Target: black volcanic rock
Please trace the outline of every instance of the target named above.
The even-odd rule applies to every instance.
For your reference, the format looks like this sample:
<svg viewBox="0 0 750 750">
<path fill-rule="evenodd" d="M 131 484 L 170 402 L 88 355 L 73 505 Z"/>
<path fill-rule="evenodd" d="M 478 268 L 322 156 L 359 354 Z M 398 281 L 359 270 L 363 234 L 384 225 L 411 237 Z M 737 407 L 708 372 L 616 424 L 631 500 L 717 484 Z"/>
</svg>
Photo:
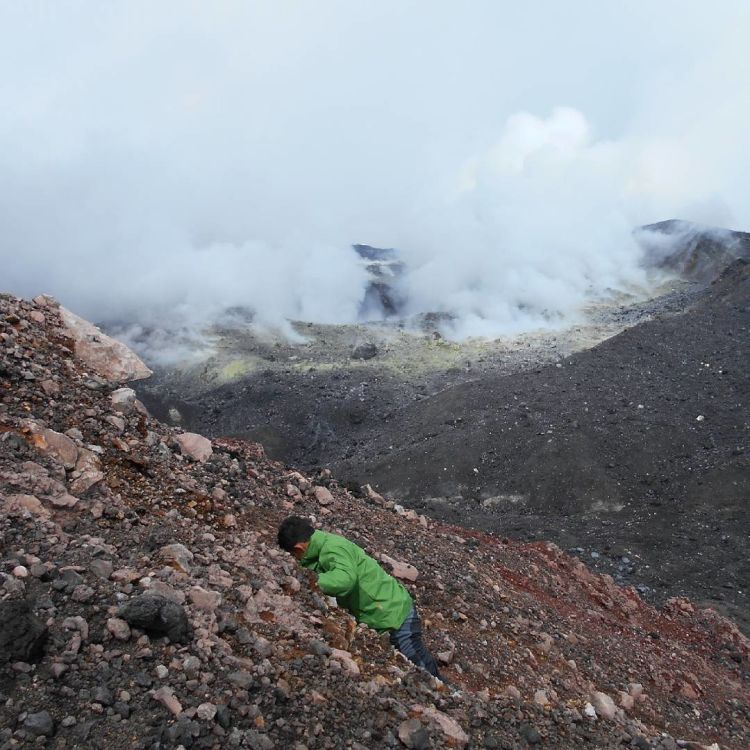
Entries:
<svg viewBox="0 0 750 750">
<path fill-rule="evenodd" d="M 353 350 L 351 355 L 352 359 L 367 360 L 371 359 L 377 356 L 379 350 L 376 344 L 370 342 L 366 343 L 358 344 Z"/>
<path fill-rule="evenodd" d="M 172 642 L 185 642 L 189 633 L 189 624 L 184 609 L 179 605 L 162 596 L 154 594 L 144 594 L 129 601 L 120 608 L 120 617 L 133 626 L 141 629 L 150 634 L 157 635 L 166 635 Z"/>
<path fill-rule="evenodd" d="M 7 600 L 0 603 L 0 659 L 11 661 L 34 662 L 39 660 L 43 655 L 44 645 L 48 635 L 48 628 L 32 613 L 30 603 L 23 600 Z"/>
</svg>

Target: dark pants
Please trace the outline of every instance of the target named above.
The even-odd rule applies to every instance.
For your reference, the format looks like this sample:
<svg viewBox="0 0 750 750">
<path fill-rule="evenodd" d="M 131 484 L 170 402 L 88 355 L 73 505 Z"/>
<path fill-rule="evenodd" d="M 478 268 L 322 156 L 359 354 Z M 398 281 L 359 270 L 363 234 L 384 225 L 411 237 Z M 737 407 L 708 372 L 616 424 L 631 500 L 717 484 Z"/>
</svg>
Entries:
<svg viewBox="0 0 750 750">
<path fill-rule="evenodd" d="M 432 675 L 441 679 L 436 661 L 423 644 L 421 635 L 422 631 L 420 619 L 415 607 L 413 607 L 400 628 L 396 630 L 390 631 L 390 643 L 408 659 L 418 666 L 424 669 Z"/>
</svg>

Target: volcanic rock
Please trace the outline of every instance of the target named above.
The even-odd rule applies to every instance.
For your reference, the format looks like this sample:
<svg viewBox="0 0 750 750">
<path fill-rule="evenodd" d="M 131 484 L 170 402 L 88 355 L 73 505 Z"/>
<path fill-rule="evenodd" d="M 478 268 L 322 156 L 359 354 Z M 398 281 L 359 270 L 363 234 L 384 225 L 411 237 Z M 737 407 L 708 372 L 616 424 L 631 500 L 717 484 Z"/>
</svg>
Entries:
<svg viewBox="0 0 750 750">
<path fill-rule="evenodd" d="M 351 355 L 352 359 L 359 360 L 368 360 L 376 357 L 379 351 L 377 345 L 371 342 L 358 344 L 353 350 Z"/>
<path fill-rule="evenodd" d="M 29 714 L 24 721 L 23 725 L 26 730 L 37 736 L 52 737 L 54 734 L 54 722 L 50 714 L 46 711 Z"/>
<path fill-rule="evenodd" d="M 11 661 L 35 662 L 42 658 L 44 645 L 48 635 L 48 628 L 32 613 L 30 603 L 20 600 L 7 600 L 0 602 L 0 659 Z"/>
<path fill-rule="evenodd" d="M 179 444 L 181 452 L 195 461 L 202 463 L 208 460 L 212 454 L 212 448 L 211 441 L 201 435 L 194 433 L 183 433 L 177 435 L 175 439 Z"/>
<path fill-rule="evenodd" d="M 407 563 L 401 562 L 394 559 L 387 555 L 381 554 L 379 558 L 391 568 L 391 573 L 394 577 L 411 582 L 416 581 L 419 575 L 418 570 L 413 566 Z"/>
<path fill-rule="evenodd" d="M 147 378 L 153 373 L 142 360 L 123 344 L 101 332 L 98 328 L 60 305 L 59 312 L 69 336 L 73 339 L 75 354 L 86 366 L 111 383 L 118 383 Z"/>
<path fill-rule="evenodd" d="M 189 632 L 189 623 L 183 608 L 179 605 L 162 596 L 155 594 L 144 594 L 129 601 L 120 608 L 119 617 L 126 621 L 130 626 L 135 627 L 157 636 L 166 635 L 172 642 L 186 642 Z"/>
<path fill-rule="evenodd" d="M 122 387 L 112 392 L 110 396 L 111 405 L 114 411 L 126 415 L 131 413 L 135 407 L 136 398 L 136 394 L 133 389 L 126 387 Z"/>
<path fill-rule="evenodd" d="M 78 449 L 73 440 L 67 436 L 44 427 L 32 420 L 28 420 L 24 425 L 24 431 L 29 437 L 30 442 L 42 455 L 51 457 L 59 462 L 67 469 L 73 469 L 78 459 Z"/>
</svg>

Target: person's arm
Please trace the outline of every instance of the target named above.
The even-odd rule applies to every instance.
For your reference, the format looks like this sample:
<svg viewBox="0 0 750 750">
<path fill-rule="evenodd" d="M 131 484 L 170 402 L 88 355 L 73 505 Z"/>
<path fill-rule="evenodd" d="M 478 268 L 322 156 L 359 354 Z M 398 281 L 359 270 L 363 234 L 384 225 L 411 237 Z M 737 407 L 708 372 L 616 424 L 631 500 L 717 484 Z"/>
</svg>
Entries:
<svg viewBox="0 0 750 750">
<path fill-rule="evenodd" d="M 325 554 L 320 560 L 320 567 L 322 571 L 318 577 L 318 585 L 322 592 L 329 596 L 344 596 L 351 592 L 355 586 L 357 579 L 355 563 L 344 551 L 334 550 Z"/>
</svg>

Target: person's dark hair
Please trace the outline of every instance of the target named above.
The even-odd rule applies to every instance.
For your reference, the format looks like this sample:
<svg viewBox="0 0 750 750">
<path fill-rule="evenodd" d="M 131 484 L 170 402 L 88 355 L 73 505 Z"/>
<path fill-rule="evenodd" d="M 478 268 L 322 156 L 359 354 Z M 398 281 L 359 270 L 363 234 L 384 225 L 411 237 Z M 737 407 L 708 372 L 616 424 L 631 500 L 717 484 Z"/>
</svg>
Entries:
<svg viewBox="0 0 750 750">
<path fill-rule="evenodd" d="M 312 524 L 309 519 L 296 516 L 289 516 L 280 525 L 277 538 L 279 546 L 288 552 L 291 552 L 296 544 L 308 542 L 314 531 Z"/>
</svg>

